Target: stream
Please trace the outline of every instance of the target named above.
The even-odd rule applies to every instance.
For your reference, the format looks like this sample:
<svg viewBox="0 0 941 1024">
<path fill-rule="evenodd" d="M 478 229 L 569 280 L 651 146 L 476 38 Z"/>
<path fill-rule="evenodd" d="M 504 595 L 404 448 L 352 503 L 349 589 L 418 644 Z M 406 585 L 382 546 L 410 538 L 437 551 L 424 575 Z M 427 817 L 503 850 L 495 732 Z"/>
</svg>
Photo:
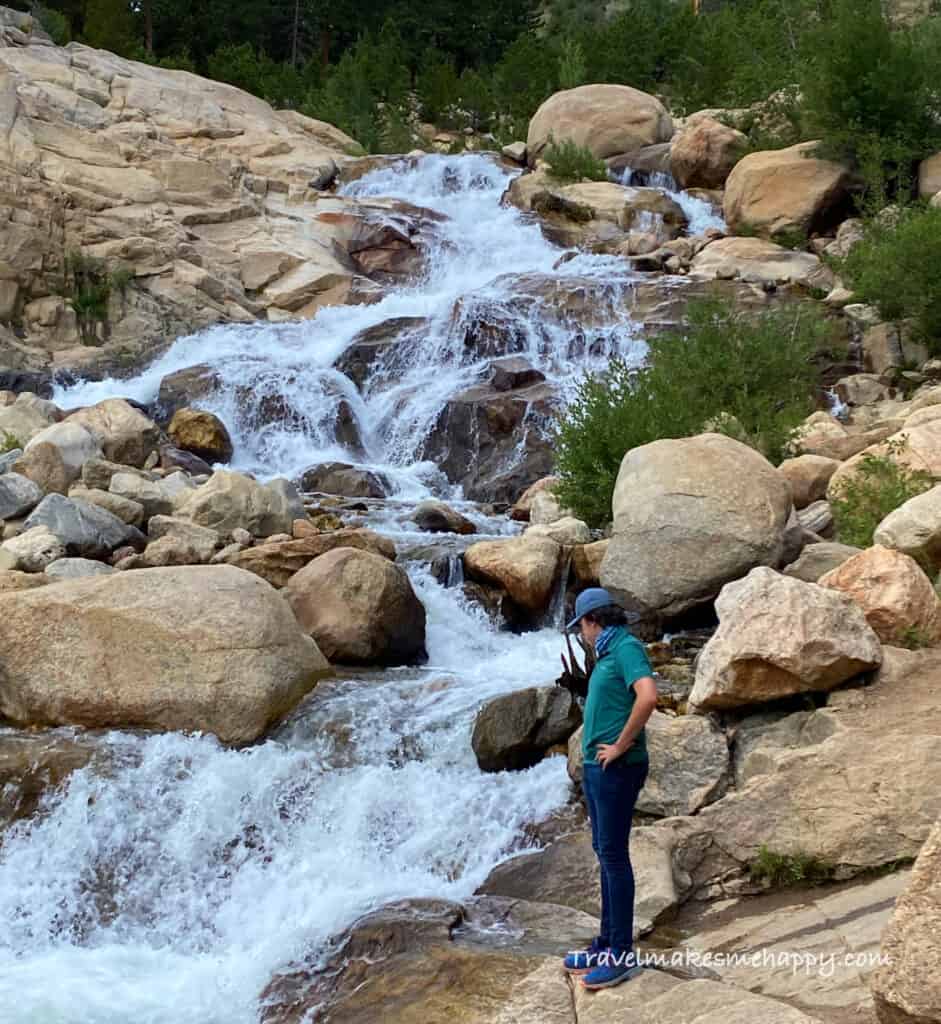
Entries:
<svg viewBox="0 0 941 1024">
<path fill-rule="evenodd" d="M 204 405 L 223 417 L 235 441 L 234 467 L 264 476 L 294 476 L 318 461 L 341 460 L 383 472 L 393 484 L 392 501 L 370 514 L 369 525 L 393 538 L 428 616 L 427 665 L 379 672 L 347 670 L 321 684 L 267 740 L 243 750 L 226 749 L 210 736 L 108 732 L 95 738 L 100 755 L 51 795 L 34 816 L 7 829 L 0 844 L 0 1008 L 18 1024 L 256 1024 L 259 994 L 275 973 L 303 955 L 329 956 L 332 939 L 364 911 L 401 897 L 467 898 L 501 860 L 526 845 L 525 828 L 563 808 L 572 793 L 564 757 L 552 757 L 523 772 L 481 773 L 469 741 L 480 703 L 499 695 L 556 678 L 562 642 L 556 625 L 521 635 L 498 631 L 481 608 L 432 578 L 422 546 L 460 542 L 418 533 L 408 522 L 408 508 L 427 495 L 449 499 L 479 526 L 474 540 L 510 535 L 520 527 L 469 502 L 421 452 L 447 399 L 483 379 L 490 361 L 464 345 L 461 320 L 484 308 L 519 339 L 518 350 L 566 397 L 585 369 L 602 366 L 613 354 L 638 363 L 647 351 L 636 325 L 616 311 L 635 277 L 620 258 L 580 254 L 566 260 L 518 210 L 499 203 L 512 174 L 484 155 L 429 157 L 379 170 L 344 188 L 348 195 L 393 197 L 443 213 L 421 281 L 391 290 L 378 304 L 324 309 L 312 321 L 244 326 L 221 325 L 180 340 L 137 377 L 61 387 L 53 398 L 65 409 L 117 396 L 153 403 L 163 376 L 196 364 L 209 364 L 223 385 Z M 516 303 L 515 281 L 533 274 L 594 281 L 596 314 L 574 345 L 572 326 L 548 307 Z M 422 317 L 423 327 L 403 336 L 371 366 L 361 390 L 333 365 L 361 331 L 398 317 Z M 273 397 L 305 412 L 300 421 L 259 425 L 252 403 Z M 338 403 L 352 408 L 363 449 L 354 455 L 335 435 Z M 705 204 L 683 197 L 693 233 L 712 216 Z"/>
</svg>

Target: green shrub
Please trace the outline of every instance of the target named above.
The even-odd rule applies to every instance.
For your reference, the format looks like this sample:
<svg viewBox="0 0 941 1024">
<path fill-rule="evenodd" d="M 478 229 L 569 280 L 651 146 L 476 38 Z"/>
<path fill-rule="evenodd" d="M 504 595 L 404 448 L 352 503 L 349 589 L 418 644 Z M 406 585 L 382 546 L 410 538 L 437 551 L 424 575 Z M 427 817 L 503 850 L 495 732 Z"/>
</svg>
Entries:
<svg viewBox="0 0 941 1024">
<path fill-rule="evenodd" d="M 12 433 L 4 429 L 0 429 L 0 453 L 5 454 L 23 447 L 19 439 Z"/>
<path fill-rule="evenodd" d="M 837 539 L 842 543 L 866 549 L 872 545 L 874 533 L 880 522 L 890 513 L 912 498 L 934 486 L 934 481 L 930 474 L 908 468 L 892 459 L 904 448 L 904 441 L 886 442 L 886 455 L 868 454 L 862 457 L 853 474 L 847 478 L 830 502 Z"/>
<path fill-rule="evenodd" d="M 897 217 L 876 219 L 868 224 L 865 238 L 853 247 L 841 266 L 841 272 L 861 301 L 877 306 L 883 318 L 892 321 L 910 318 L 914 320 L 918 330 L 933 352 L 941 351 L 941 208 L 918 206 L 900 210 Z"/>
<path fill-rule="evenodd" d="M 687 312 L 688 326 L 651 339 L 647 366 L 635 371 L 616 359 L 604 374 L 583 379 L 574 400 L 560 418 L 556 435 L 557 466 L 561 481 L 556 491 L 562 504 L 596 527 L 610 521 L 612 493 L 621 461 L 626 451 L 658 439 L 691 436 L 710 429 L 730 434 L 758 449 L 775 462 L 782 458 L 795 427 L 812 411 L 816 370 L 812 360 L 824 341 L 827 328 L 816 311 L 808 307 L 748 313 L 715 297 L 691 301 Z"/>
<path fill-rule="evenodd" d="M 42 27 L 48 34 L 56 45 L 65 46 L 71 41 L 71 28 L 69 20 L 61 11 L 41 5 L 38 9 L 38 19 Z"/>
<path fill-rule="evenodd" d="M 588 148 L 579 145 L 569 138 L 559 143 L 555 143 L 551 139 L 542 156 L 549 165 L 549 175 L 556 181 L 562 183 L 571 183 L 585 180 L 598 181 L 608 181 L 607 168 L 603 161 L 595 157 Z"/>
<path fill-rule="evenodd" d="M 116 292 L 123 295 L 133 276 L 133 272 L 123 266 L 110 271 L 104 261 L 87 255 L 74 249 L 65 256 L 62 291 L 75 313 L 83 342 L 87 345 L 98 344 L 97 325 L 108 321 L 110 298 Z"/>
<path fill-rule="evenodd" d="M 569 89 L 577 87 L 586 81 L 587 69 L 587 64 L 582 44 L 576 39 L 566 39 L 563 44 L 559 61 L 559 89 Z"/>
<path fill-rule="evenodd" d="M 885 149 L 896 172 L 907 174 L 911 162 L 933 151 L 941 140 L 941 95 L 937 87 L 938 58 L 918 41 L 918 30 L 893 29 L 879 0 L 834 0 L 831 16 L 808 33 L 801 79 L 803 119 L 809 137 L 822 139 L 823 154 L 859 163 L 864 152 Z"/>
<path fill-rule="evenodd" d="M 761 844 L 756 857 L 749 865 L 749 875 L 752 882 L 766 883 L 774 887 L 783 887 L 804 884 L 817 885 L 832 879 L 834 874 L 835 866 L 824 860 L 805 853 L 789 854 L 778 853 L 769 849 L 766 844 Z"/>
</svg>

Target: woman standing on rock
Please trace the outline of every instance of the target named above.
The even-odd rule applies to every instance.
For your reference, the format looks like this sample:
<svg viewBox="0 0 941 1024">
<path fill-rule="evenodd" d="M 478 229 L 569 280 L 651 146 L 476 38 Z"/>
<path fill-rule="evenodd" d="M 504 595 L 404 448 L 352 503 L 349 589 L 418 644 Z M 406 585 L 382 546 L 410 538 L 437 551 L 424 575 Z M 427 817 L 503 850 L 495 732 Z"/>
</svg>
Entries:
<svg viewBox="0 0 941 1024">
<path fill-rule="evenodd" d="M 645 648 L 627 629 L 627 614 L 604 588 L 589 588 L 577 596 L 575 614 L 567 629 L 579 628 L 584 641 L 593 645 L 597 661 L 590 677 L 584 712 L 582 751 L 584 756 L 583 787 L 591 824 L 592 846 L 600 863 L 602 907 L 601 930 L 587 949 L 569 952 L 563 964 L 570 973 L 581 975 L 582 986 L 592 990 L 616 985 L 636 975 L 641 969 L 633 950 L 634 880 L 628 845 L 634 807 L 649 770 L 645 725 L 656 705 L 656 686 Z"/>
</svg>

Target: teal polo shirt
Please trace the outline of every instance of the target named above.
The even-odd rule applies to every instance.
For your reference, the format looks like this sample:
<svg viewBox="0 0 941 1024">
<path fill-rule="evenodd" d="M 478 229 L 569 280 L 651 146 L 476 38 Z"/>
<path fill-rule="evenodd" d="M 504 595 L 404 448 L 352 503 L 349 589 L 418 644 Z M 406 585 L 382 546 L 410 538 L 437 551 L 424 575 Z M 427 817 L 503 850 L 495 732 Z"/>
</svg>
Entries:
<svg viewBox="0 0 941 1024">
<path fill-rule="evenodd" d="M 611 744 L 616 742 L 633 709 L 636 699 L 633 683 L 640 678 L 653 675 L 644 645 L 622 626 L 598 660 L 591 674 L 583 714 L 583 726 L 582 751 L 586 762 L 595 762 L 598 743 Z M 648 759 L 645 728 L 643 728 L 630 748 L 619 758 L 629 762 L 639 762 Z"/>
</svg>

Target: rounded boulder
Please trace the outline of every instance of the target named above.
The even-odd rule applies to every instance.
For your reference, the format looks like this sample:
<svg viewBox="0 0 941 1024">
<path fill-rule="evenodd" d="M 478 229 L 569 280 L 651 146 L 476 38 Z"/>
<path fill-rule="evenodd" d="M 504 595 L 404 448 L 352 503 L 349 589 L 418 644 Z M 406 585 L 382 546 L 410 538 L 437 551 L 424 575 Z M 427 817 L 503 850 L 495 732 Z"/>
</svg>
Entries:
<svg viewBox="0 0 941 1024">
<path fill-rule="evenodd" d="M 146 569 L 58 582 L 51 586 L 0 596 L 0 657 L 4 666 L 4 683 L 0 690 L 0 713 L 21 726 L 77 725 L 92 728 L 130 728 L 207 731 L 228 743 L 251 743 L 286 713 L 331 669 L 313 640 L 304 633 L 277 592 L 256 575 L 223 565 Z"/>
<path fill-rule="evenodd" d="M 533 167 L 551 139 L 557 143 L 568 140 L 587 148 L 599 159 L 635 151 L 648 146 L 670 141 L 673 133 L 672 119 L 663 104 L 653 96 L 626 85 L 604 84 L 589 84 L 555 93 L 538 108 L 529 125 L 526 151 L 529 164 Z"/>
<path fill-rule="evenodd" d="M 392 665 L 413 663 L 425 657 L 426 612 L 404 570 L 380 555 L 350 547 L 340 547 L 319 556 L 291 577 L 283 590 L 301 627 L 312 636 L 331 662 Z"/>
</svg>

